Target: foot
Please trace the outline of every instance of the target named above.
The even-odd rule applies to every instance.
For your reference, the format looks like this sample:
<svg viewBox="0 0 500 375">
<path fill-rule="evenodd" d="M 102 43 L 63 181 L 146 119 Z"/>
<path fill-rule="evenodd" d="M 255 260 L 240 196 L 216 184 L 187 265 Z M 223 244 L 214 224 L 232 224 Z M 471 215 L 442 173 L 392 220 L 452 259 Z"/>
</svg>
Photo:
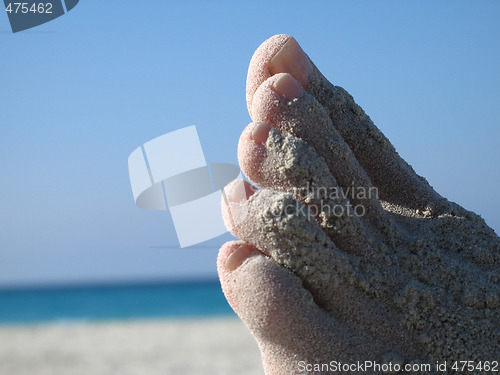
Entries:
<svg viewBox="0 0 500 375">
<path fill-rule="evenodd" d="M 368 361 L 400 367 L 403 374 L 406 365 L 431 364 L 434 373 L 436 361 L 491 361 L 498 360 L 500 312 L 500 289 L 498 272 L 500 240 L 479 216 L 443 198 L 398 155 L 394 148 L 347 92 L 326 80 L 293 38 L 279 34 L 264 42 L 255 53 L 250 64 L 247 82 L 247 104 L 253 122 L 243 131 L 238 148 L 239 162 L 245 174 L 260 190 L 245 182 L 237 181 L 227 186 L 223 206 L 224 218 L 230 232 L 243 241 L 226 243 L 219 252 L 218 269 L 223 290 L 230 304 L 254 335 L 260 348 L 266 374 L 334 373 L 333 361 L 346 364 Z M 366 368 L 367 372 L 378 373 L 379 368 Z"/>
</svg>

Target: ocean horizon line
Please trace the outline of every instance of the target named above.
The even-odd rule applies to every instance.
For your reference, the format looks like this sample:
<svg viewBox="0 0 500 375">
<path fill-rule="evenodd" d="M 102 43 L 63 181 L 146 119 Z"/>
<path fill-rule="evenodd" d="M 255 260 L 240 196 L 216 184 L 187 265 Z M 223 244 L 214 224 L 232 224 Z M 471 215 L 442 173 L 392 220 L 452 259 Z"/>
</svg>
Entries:
<svg viewBox="0 0 500 375">
<path fill-rule="evenodd" d="M 66 321 L 97 321 L 166 318 L 197 318 L 234 315 L 223 294 L 218 279 L 207 279 L 169 280 L 158 280 L 146 282 L 128 282 L 97 284 L 61 285 L 48 287 L 20 288 L 5 290 L 0 290 L 0 325 Z"/>
<path fill-rule="evenodd" d="M 176 285 L 209 284 L 220 284 L 218 278 L 214 277 L 180 277 L 178 278 L 166 278 L 162 279 L 158 278 L 146 279 L 119 279 L 115 280 L 69 281 L 43 282 L 38 283 L 34 282 L 0 285 L 0 293 L 9 292 L 37 291 L 50 290 L 83 289 L 101 289 L 121 287 L 142 287 Z"/>
</svg>

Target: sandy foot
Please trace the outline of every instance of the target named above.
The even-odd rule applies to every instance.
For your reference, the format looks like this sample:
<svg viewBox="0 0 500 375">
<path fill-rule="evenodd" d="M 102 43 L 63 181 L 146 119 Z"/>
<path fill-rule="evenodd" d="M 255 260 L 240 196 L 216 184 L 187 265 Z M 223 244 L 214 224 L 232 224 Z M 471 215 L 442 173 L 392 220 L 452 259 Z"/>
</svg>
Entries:
<svg viewBox="0 0 500 375">
<path fill-rule="evenodd" d="M 243 131 L 238 149 L 240 165 L 251 181 L 264 189 L 258 190 L 246 183 L 236 182 L 227 187 L 223 206 L 226 224 L 231 232 L 244 241 L 227 243 L 220 251 L 218 265 L 223 290 L 230 304 L 259 342 L 266 374 L 330 373 L 329 369 L 304 368 L 304 364 L 321 364 L 337 361 L 348 363 L 367 360 L 401 365 L 446 361 L 497 361 L 500 348 L 500 287 L 499 282 L 500 240 L 479 216 L 442 197 L 399 156 L 394 148 L 345 90 L 328 83 L 293 38 L 279 34 L 263 43 L 251 59 L 247 83 L 247 103 L 253 122 Z"/>
</svg>

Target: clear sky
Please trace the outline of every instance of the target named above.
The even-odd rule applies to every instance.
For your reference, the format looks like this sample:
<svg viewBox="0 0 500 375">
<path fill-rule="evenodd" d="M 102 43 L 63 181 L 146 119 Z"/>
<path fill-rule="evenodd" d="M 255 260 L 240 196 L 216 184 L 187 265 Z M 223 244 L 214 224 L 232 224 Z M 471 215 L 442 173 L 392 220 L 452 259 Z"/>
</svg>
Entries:
<svg viewBox="0 0 500 375">
<path fill-rule="evenodd" d="M 70 13 L 42 26 L 12 35 L 5 11 L 0 13 L 0 286 L 39 283 L 62 283 L 216 277 L 215 261 L 218 248 L 231 235 L 225 235 L 192 249 L 179 249 L 168 212 L 141 211 L 133 203 L 126 161 L 131 151 L 148 140 L 173 130 L 195 124 L 208 162 L 235 162 L 238 136 L 250 120 L 245 105 L 246 70 L 253 51 L 268 37 L 283 32 L 294 36 L 328 79 L 348 90 L 399 150 L 400 154 L 443 195 L 482 215 L 490 226 L 500 232 L 500 118 L 498 111 L 500 100 L 500 3 L 496 1 L 306 1 L 246 2 L 82 0 Z"/>
</svg>

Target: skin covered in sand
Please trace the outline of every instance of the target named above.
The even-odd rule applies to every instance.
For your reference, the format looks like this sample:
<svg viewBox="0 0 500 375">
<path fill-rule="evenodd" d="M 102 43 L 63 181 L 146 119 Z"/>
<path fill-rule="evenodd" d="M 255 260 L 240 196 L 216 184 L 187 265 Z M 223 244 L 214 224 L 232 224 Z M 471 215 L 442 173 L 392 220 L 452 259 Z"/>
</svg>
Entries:
<svg viewBox="0 0 500 375">
<path fill-rule="evenodd" d="M 225 244 L 219 253 L 218 268 L 223 290 L 230 304 L 256 338 L 262 353 L 265 374 L 329 373 L 328 369 L 303 368 L 305 364 L 351 363 L 369 361 L 398 364 L 434 364 L 438 361 L 497 361 L 500 348 L 500 288 L 499 284 L 500 240 L 479 216 L 442 197 L 399 156 L 394 148 L 347 92 L 326 80 L 293 38 L 280 34 L 264 42 L 251 59 L 247 83 L 247 103 L 253 122 L 243 131 L 238 148 L 240 164 L 248 178 L 263 189 L 258 191 L 247 183 L 236 182 L 227 187 L 222 209 L 230 232 L 244 241 Z"/>
</svg>

